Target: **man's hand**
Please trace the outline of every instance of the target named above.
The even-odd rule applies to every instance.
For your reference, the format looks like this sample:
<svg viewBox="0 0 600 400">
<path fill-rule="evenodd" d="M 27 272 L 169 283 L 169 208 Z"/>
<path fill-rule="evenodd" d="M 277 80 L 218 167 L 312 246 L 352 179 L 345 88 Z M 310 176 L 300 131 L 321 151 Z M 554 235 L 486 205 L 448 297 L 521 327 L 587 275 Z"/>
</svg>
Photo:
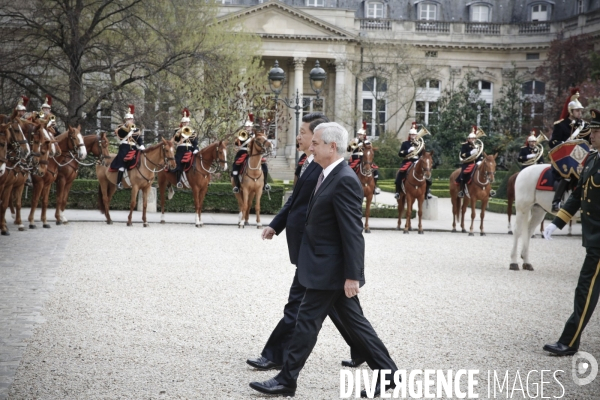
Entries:
<svg viewBox="0 0 600 400">
<path fill-rule="evenodd" d="M 546 240 L 552 240 L 552 234 L 557 228 L 557 226 L 552 223 L 550 223 L 545 229 L 543 233 L 544 236 Z"/>
<path fill-rule="evenodd" d="M 408 152 L 410 152 L 414 151 L 415 148 L 412 146 L 408 149 Z"/>
<path fill-rule="evenodd" d="M 528 156 L 527 154 L 527 159 L 531 159 L 535 157 L 537 155 L 533 154 L 529 154 Z"/>
<path fill-rule="evenodd" d="M 473 155 L 477 153 L 479 151 L 476 149 L 472 149 L 470 152 L 471 155 Z"/>
<path fill-rule="evenodd" d="M 359 285 L 359 281 L 347 279 L 345 283 L 344 288 L 345 293 L 348 298 L 351 298 L 357 295 L 360 291 Z"/>
<path fill-rule="evenodd" d="M 264 228 L 262 232 L 262 239 L 264 240 L 266 239 L 271 240 L 275 234 L 276 233 L 274 229 L 268 226 Z"/>
</svg>

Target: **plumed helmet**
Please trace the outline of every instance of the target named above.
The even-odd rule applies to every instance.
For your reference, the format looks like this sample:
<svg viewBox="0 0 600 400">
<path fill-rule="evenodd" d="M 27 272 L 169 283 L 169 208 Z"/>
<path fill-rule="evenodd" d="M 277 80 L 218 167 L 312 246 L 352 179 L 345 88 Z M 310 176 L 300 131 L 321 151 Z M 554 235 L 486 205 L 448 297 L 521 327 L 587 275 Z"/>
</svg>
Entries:
<svg viewBox="0 0 600 400">
<path fill-rule="evenodd" d="M 357 135 L 366 135 L 367 129 L 367 123 L 364 119 L 362 122 L 362 128 L 357 131 Z"/>
<path fill-rule="evenodd" d="M 25 111 L 28 109 L 26 108 L 29 101 L 29 99 L 28 97 L 23 95 L 22 97 L 18 99 L 17 105 L 15 108 L 16 111 Z"/>
<path fill-rule="evenodd" d="M 577 87 L 571 89 L 569 95 L 564 104 L 560 117 L 560 119 L 564 119 L 568 117 L 573 109 L 582 109 L 584 108 L 578 100 L 579 96 L 579 88 Z"/>
<path fill-rule="evenodd" d="M 134 113 L 135 109 L 134 105 L 128 105 L 128 109 L 125 115 L 124 119 L 133 119 L 134 117 Z"/>
<path fill-rule="evenodd" d="M 46 95 L 45 97 L 45 101 L 42 105 L 41 108 L 51 108 L 52 102 L 52 97 L 50 95 Z"/>
<path fill-rule="evenodd" d="M 533 141 L 536 142 L 537 140 L 537 133 L 535 128 L 533 128 L 530 133 L 530 135 L 527 140 L 529 142 Z"/>
<path fill-rule="evenodd" d="M 185 107 L 182 111 L 182 118 L 180 122 L 182 123 L 186 122 L 190 122 L 190 113 L 188 109 L 186 108 Z"/>
<path fill-rule="evenodd" d="M 418 133 L 417 130 L 417 124 L 416 122 L 412 122 L 411 127 L 409 131 L 409 135 L 416 135 Z"/>
<path fill-rule="evenodd" d="M 248 118 L 245 123 L 244 126 L 247 127 L 253 127 L 254 125 L 254 115 L 252 113 L 248 113 Z"/>
<path fill-rule="evenodd" d="M 473 138 L 477 138 L 476 131 L 477 133 L 477 126 L 475 125 L 472 126 L 472 131 L 469 133 L 468 138 L 469 139 Z"/>
<path fill-rule="evenodd" d="M 579 92 L 576 92 L 570 99 L 571 100 L 568 105 L 569 114 L 572 110 L 577 109 L 582 109 L 584 108 L 578 99 L 580 95 L 579 96 Z"/>
</svg>

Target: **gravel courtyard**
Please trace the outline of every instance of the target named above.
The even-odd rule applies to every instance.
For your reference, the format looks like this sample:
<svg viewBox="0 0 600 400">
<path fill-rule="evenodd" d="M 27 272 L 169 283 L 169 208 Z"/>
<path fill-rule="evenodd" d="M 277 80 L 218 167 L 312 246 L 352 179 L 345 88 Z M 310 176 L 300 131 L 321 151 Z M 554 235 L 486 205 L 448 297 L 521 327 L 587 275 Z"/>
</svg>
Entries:
<svg viewBox="0 0 600 400">
<path fill-rule="evenodd" d="M 262 398 L 247 386 L 250 381 L 269 379 L 277 372 L 255 372 L 244 360 L 258 354 L 281 315 L 295 269 L 289 263 L 285 236 L 263 242 L 256 227 L 208 226 L 197 230 L 189 225 L 157 225 L 128 228 L 124 224 L 74 223 L 35 234 L 66 237 L 65 255 L 56 271 L 56 280 L 41 313 L 46 320 L 37 326 L 28 342 L 8 396 L 12 399 L 160 399 L 187 398 L 191 399 Z M 375 231 L 366 237 L 366 285 L 359 294 L 364 311 L 401 370 L 479 369 L 478 398 L 487 398 L 488 371 L 496 371 L 501 378 L 508 371 L 511 389 L 519 372 L 524 387 L 529 370 L 564 370 L 557 375 L 564 388 L 564 399 L 600 399 L 600 376 L 588 386 L 575 386 L 571 377 L 571 358 L 551 357 L 541 350 L 545 343 L 557 340 L 572 309 L 574 288 L 585 253 L 580 237 L 558 237 L 553 241 L 531 240 L 534 271 L 508 271 L 511 235 L 468 236 L 464 234 L 434 233 L 404 235 L 394 231 Z M 340 397 L 340 361 L 349 357 L 349 351 L 332 323 L 326 321 L 316 346 L 298 381 L 297 399 L 332 399 Z M 583 335 L 581 349 L 600 359 L 600 318 L 597 310 Z M 545 375 L 544 397 L 561 397 L 562 390 L 550 374 Z M 7 239 L 3 237 L 0 242 L 30 244 L 26 233 L 15 232 Z M 540 383 L 540 374 L 534 374 L 527 384 L 532 397 Z M 525 398 L 520 389 L 511 398 Z"/>
</svg>

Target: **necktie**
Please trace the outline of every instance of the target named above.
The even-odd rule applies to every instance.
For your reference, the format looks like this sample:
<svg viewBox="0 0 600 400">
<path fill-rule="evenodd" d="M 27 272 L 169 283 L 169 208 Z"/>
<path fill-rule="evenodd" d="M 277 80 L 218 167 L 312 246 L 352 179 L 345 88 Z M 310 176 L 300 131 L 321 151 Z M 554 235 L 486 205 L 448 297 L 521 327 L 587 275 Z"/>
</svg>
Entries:
<svg viewBox="0 0 600 400">
<path fill-rule="evenodd" d="M 324 179 L 324 174 L 322 171 L 318 179 L 317 185 L 316 185 L 314 193 L 316 194 Z"/>
<path fill-rule="evenodd" d="M 305 160 L 301 168 L 300 174 L 300 178 L 305 171 L 309 165 L 311 163 L 307 160 L 309 159 L 305 159 Z"/>
</svg>

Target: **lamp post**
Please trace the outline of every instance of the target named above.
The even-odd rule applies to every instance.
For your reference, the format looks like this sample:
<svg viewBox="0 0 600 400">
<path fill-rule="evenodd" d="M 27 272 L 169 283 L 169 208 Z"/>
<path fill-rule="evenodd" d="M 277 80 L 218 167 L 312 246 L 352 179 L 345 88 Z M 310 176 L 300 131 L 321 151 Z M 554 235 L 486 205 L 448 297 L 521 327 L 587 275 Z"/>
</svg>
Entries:
<svg viewBox="0 0 600 400">
<path fill-rule="evenodd" d="M 315 99 L 305 99 L 300 97 L 299 89 L 297 89 L 296 94 L 294 98 L 278 98 L 281 92 L 285 83 L 286 76 L 284 71 L 280 68 L 277 60 L 275 60 L 274 67 L 269 71 L 268 75 L 269 85 L 272 92 L 275 96 L 276 110 L 277 113 L 277 103 L 280 99 L 286 107 L 295 110 L 296 124 L 296 137 L 298 136 L 300 116 L 300 111 L 309 106 L 312 101 L 319 100 L 319 96 L 324 87 L 323 85 L 327 77 L 325 70 L 321 68 L 318 60 L 316 61 L 315 66 L 309 73 L 309 77 L 311 88 L 316 95 Z M 297 164 L 299 157 L 298 149 L 296 147 L 295 154 L 295 164 Z"/>
</svg>

